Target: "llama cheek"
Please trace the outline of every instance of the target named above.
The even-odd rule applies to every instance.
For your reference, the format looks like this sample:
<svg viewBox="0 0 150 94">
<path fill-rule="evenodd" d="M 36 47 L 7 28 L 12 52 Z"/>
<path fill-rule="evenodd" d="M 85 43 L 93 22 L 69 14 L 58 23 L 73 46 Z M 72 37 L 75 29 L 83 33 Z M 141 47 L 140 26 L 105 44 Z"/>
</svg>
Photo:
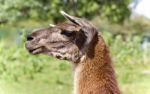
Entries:
<svg viewBox="0 0 150 94">
<path fill-rule="evenodd" d="M 66 48 L 61 49 L 57 50 L 62 53 L 67 53 L 68 49 Z"/>
</svg>

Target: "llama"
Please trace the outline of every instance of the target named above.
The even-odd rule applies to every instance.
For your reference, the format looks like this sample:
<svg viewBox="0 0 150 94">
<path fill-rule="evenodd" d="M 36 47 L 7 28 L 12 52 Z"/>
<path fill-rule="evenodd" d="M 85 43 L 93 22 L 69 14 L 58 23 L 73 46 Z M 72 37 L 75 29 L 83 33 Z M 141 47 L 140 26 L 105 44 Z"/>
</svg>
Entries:
<svg viewBox="0 0 150 94">
<path fill-rule="evenodd" d="M 52 25 L 46 28 L 36 30 L 34 32 L 27 36 L 27 40 L 25 45 L 28 51 L 32 54 L 40 54 L 40 53 L 55 57 L 59 59 L 71 61 L 73 66 L 74 82 L 74 87 L 73 94 L 120 94 L 120 93 L 115 76 L 115 75 L 111 62 L 108 49 L 101 35 L 102 34 L 99 34 L 94 26 L 86 20 L 72 16 L 62 11 L 61 10 L 61 14 L 70 22 L 61 23 L 56 25 Z"/>
</svg>

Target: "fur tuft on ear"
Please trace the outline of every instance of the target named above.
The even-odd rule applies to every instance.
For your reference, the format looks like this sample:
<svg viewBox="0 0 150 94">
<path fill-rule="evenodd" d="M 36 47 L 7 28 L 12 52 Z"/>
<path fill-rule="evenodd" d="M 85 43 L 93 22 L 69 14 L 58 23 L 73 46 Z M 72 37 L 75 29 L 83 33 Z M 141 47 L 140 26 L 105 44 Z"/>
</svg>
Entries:
<svg viewBox="0 0 150 94">
<path fill-rule="evenodd" d="M 51 27 L 55 27 L 57 25 L 51 24 L 48 25 Z"/>
<path fill-rule="evenodd" d="M 79 19 L 78 18 L 71 16 L 65 12 L 64 11 L 60 11 L 60 12 L 65 18 L 74 23 L 81 26 L 82 25 L 78 22 L 79 21 L 75 19 Z"/>
</svg>

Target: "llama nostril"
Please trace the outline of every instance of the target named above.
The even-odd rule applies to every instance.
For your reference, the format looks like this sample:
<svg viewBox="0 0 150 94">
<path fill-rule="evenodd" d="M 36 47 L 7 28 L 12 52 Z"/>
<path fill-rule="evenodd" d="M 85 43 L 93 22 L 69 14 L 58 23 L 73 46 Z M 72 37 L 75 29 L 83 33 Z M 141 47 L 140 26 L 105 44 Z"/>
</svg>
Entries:
<svg viewBox="0 0 150 94">
<path fill-rule="evenodd" d="M 60 59 L 61 57 L 62 56 L 56 55 L 56 58 Z"/>
<path fill-rule="evenodd" d="M 34 39 L 32 36 L 27 36 L 27 41 L 30 41 Z"/>
</svg>

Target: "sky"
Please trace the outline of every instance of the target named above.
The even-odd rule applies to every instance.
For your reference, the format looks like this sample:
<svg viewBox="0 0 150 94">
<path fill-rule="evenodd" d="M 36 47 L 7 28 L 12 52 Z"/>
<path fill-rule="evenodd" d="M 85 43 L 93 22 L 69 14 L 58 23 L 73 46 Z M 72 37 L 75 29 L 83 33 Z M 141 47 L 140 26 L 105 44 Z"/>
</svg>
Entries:
<svg viewBox="0 0 150 94">
<path fill-rule="evenodd" d="M 133 2 L 128 6 L 132 9 L 133 15 L 137 15 L 144 16 L 150 19 L 150 0 L 133 0 Z"/>
</svg>

